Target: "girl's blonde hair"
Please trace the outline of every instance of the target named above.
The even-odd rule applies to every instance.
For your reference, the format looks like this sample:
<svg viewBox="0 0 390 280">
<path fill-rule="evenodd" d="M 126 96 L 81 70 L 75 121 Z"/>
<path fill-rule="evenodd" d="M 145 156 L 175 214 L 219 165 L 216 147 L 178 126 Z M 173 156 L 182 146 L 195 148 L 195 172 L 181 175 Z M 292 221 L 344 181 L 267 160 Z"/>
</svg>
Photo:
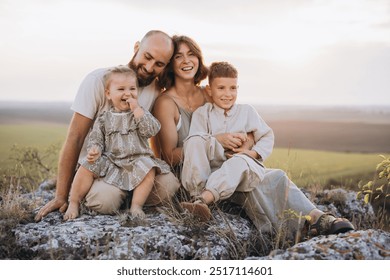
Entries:
<svg viewBox="0 0 390 280">
<path fill-rule="evenodd" d="M 103 77 L 104 87 L 106 90 L 109 86 L 111 77 L 113 74 L 123 74 L 135 77 L 137 88 L 139 87 L 138 82 L 137 75 L 135 71 L 127 66 L 123 65 L 121 65 L 119 66 L 113 67 L 107 70 L 107 71 Z"/>
</svg>

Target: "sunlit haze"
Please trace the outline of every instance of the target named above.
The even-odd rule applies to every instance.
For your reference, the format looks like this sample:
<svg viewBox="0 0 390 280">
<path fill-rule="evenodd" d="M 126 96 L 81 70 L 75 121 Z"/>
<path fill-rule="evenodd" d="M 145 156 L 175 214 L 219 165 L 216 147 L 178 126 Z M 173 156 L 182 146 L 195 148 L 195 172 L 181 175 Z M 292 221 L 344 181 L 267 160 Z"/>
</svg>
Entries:
<svg viewBox="0 0 390 280">
<path fill-rule="evenodd" d="M 132 56 L 134 43 L 151 29 L 160 29 L 171 35 L 186 35 L 196 40 L 202 48 L 206 63 L 223 60 L 233 63 L 239 69 L 239 101 L 253 104 L 330 105 L 390 105 L 390 0 L 342 0 L 310 1 L 306 0 L 256 1 L 203 0 L 193 1 L 168 0 L 162 1 L 99 0 L 70 0 L 46 1 L 0 0 L 0 29 L 2 37 L 0 43 L 1 68 L 0 73 L 0 100 L 43 101 L 72 101 L 80 83 L 87 73 L 97 68 L 127 63 Z"/>
</svg>

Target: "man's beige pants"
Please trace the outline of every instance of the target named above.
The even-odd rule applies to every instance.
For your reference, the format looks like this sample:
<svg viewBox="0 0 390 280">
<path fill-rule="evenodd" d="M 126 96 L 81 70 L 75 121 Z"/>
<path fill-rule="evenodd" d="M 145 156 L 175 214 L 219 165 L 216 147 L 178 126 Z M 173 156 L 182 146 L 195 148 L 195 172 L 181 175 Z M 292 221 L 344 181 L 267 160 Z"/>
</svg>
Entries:
<svg viewBox="0 0 390 280">
<path fill-rule="evenodd" d="M 105 182 L 101 179 L 96 179 L 93 184 L 85 199 L 85 205 L 92 210 L 102 214 L 113 214 L 119 210 L 126 197 L 127 192 Z M 179 181 L 172 172 L 165 174 L 160 174 L 156 175 L 153 188 L 144 206 L 154 206 L 166 201 L 169 202 L 181 185 Z"/>
</svg>

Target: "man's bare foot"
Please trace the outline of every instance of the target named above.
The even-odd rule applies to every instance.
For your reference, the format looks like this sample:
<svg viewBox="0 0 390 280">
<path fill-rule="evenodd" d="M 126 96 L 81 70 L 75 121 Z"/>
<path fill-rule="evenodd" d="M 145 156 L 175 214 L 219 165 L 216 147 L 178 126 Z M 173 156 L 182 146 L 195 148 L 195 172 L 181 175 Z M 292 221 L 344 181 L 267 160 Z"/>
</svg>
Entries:
<svg viewBox="0 0 390 280">
<path fill-rule="evenodd" d="M 144 212 L 141 207 L 131 207 L 129 211 L 132 217 L 135 218 L 143 219 L 147 216 L 146 215 Z"/>
<path fill-rule="evenodd" d="M 73 203 L 71 201 L 66 212 L 64 215 L 64 219 L 65 221 L 74 219 L 78 217 L 79 215 L 79 205 L 77 203 Z"/>
</svg>

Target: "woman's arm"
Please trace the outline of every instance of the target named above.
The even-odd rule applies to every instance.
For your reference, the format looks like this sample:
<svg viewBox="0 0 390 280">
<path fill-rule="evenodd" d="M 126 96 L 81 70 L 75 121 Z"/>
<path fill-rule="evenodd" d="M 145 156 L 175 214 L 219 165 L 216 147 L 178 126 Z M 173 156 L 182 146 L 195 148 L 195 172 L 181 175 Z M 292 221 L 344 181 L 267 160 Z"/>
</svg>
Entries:
<svg viewBox="0 0 390 280">
<path fill-rule="evenodd" d="M 178 134 L 176 128 L 177 122 L 179 118 L 179 113 L 176 105 L 170 97 L 162 95 L 156 100 L 153 111 L 153 115 L 157 118 L 161 125 L 161 128 L 155 139 L 154 139 L 157 145 L 152 145 L 157 147 L 161 150 L 156 153 L 160 154 L 162 159 L 166 161 L 169 165 L 173 166 L 179 164 L 182 160 L 182 147 L 177 147 L 178 141 Z"/>
</svg>

